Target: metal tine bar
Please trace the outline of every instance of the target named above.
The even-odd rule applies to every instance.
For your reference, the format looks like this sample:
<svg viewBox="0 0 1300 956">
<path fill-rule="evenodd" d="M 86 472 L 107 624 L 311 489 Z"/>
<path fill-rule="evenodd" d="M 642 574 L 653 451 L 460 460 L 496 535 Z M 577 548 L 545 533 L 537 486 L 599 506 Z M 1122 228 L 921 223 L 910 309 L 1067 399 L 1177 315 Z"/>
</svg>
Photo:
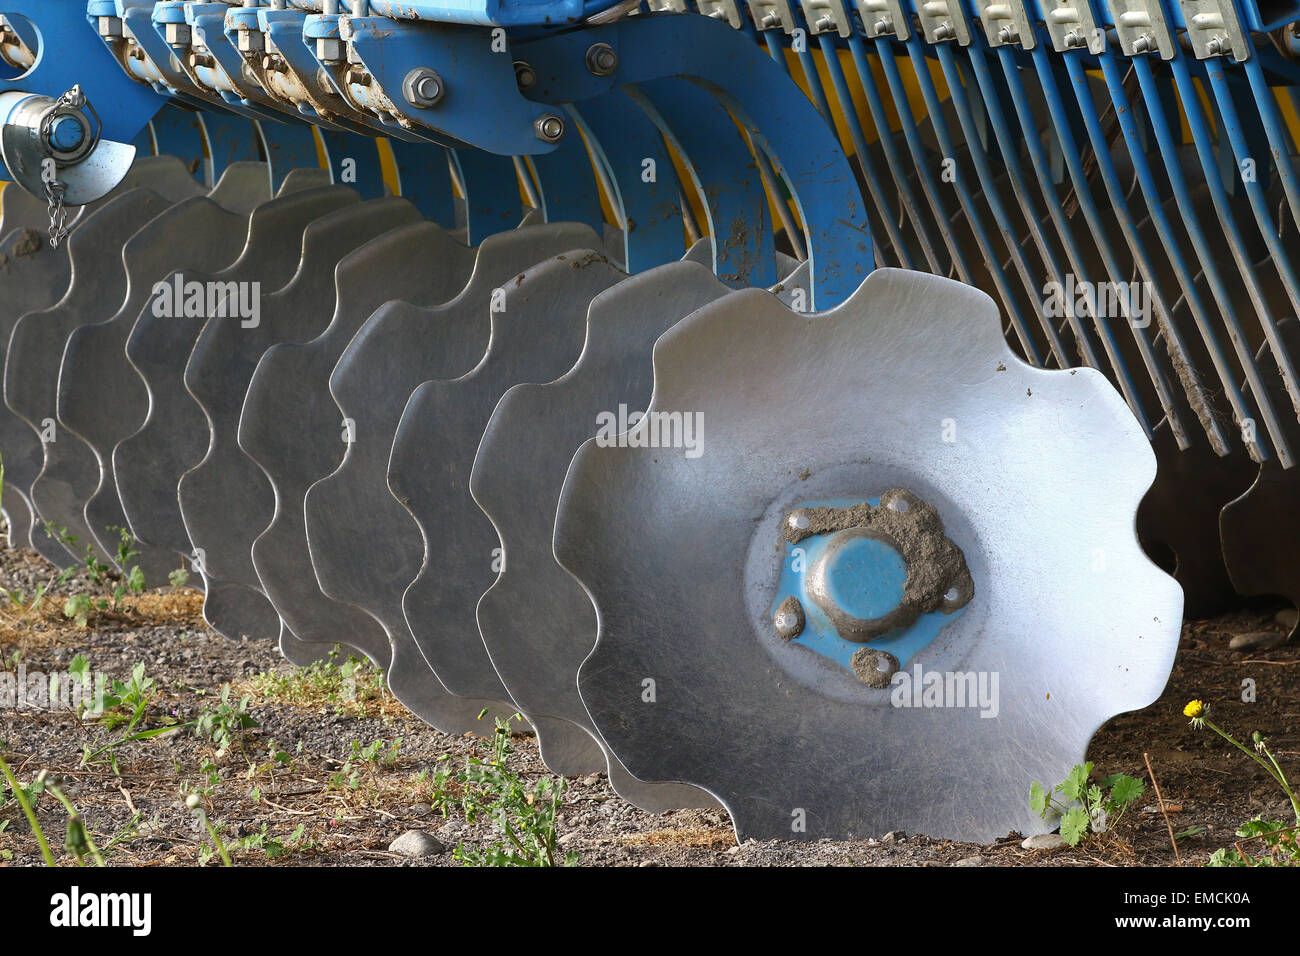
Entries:
<svg viewBox="0 0 1300 956">
<path fill-rule="evenodd" d="M 1044 227 L 1041 207 L 1027 185 L 1029 177 L 1025 174 L 1008 120 L 988 67 L 985 51 L 973 45 L 966 48 L 969 72 L 955 59 L 966 83 L 973 78 L 997 142 L 1004 144 L 1001 155 L 1023 214 L 1051 280 L 1056 283 L 1063 314 L 1075 338 L 1078 354 L 1086 366 L 1101 369 L 1101 363 L 1090 337 L 1071 304 L 1065 302 L 1066 270 L 1060 261 Z M 1107 349 L 1116 376 L 1128 379 L 1128 373 L 1117 350 Z M 1052 219 L 1059 229 L 1067 231 L 1063 220 L 1058 223 L 1059 211 L 1050 200 L 1048 204 L 1058 216 Z M 1078 255 L 1068 253 L 1074 238 L 1070 235 L 1067 241 L 1067 256 L 1073 262 L 1078 262 Z M 1041 156 L 1041 144 L 1034 138 L 1032 146 L 1037 147 Z M 1058 352 L 1064 366 L 1073 365 Z M 938 46 L 941 58 L 947 45 Z"/>
<path fill-rule="evenodd" d="M 743 130 L 744 136 L 754 157 L 763 187 L 769 196 L 797 259 L 803 261 L 807 259 L 807 250 L 803 241 L 803 231 L 793 217 L 782 189 L 785 181 L 778 177 L 767 154 L 759 144 L 755 143 L 747 130 Z"/>
<path fill-rule="evenodd" d="M 1175 325 L 1158 283 L 1152 259 L 1139 233 L 1118 175 L 1110 149 L 1100 122 L 1098 109 L 1093 100 L 1082 58 L 1084 51 L 1071 51 L 1062 55 L 1084 125 L 1090 140 L 1104 187 L 1111 202 L 1112 210 L 1130 250 L 1139 274 L 1150 290 L 1151 305 L 1179 379 L 1192 409 L 1196 414 L 1216 454 L 1226 456 L 1231 448 L 1208 398 L 1207 391 Z M 1145 165 L 1144 154 L 1140 150 L 1131 158 L 1136 168 Z"/>
<path fill-rule="evenodd" d="M 798 59 L 807 84 L 809 97 L 823 118 L 834 128 L 833 115 L 829 106 L 816 64 L 816 59 L 807 45 L 806 38 L 811 32 L 800 5 L 791 3 L 792 16 L 802 32 L 803 42 L 790 44 Z"/>
<path fill-rule="evenodd" d="M 660 131 L 628 97 L 619 92 L 583 102 L 581 115 L 571 110 L 571 115 L 589 131 L 589 147 L 608 170 L 610 197 L 624 231 L 625 269 L 630 273 L 636 273 L 680 258 L 683 250 L 683 234 L 676 206 L 679 183 Z M 650 181 L 645 181 L 643 162 L 653 160 L 656 172 Z"/>
<path fill-rule="evenodd" d="M 963 134 L 980 179 L 985 185 L 983 191 L 1008 251 L 1014 262 L 1032 303 L 1040 303 L 1041 294 L 1024 255 L 1019 237 L 996 188 L 994 174 L 988 153 L 983 144 L 963 76 L 949 44 L 940 42 L 935 48 Z M 1041 306 L 1036 311 L 1047 338 L 1050 353 L 1055 354 L 1060 368 L 1072 366 L 1057 330 Z M 1056 270 L 1056 266 L 1042 236 L 1040 224 L 1030 213 L 1022 198 L 1020 207 L 1040 255 L 1044 269 Z M 1012 185 L 1017 197 L 1021 196 L 1020 180 L 1012 176 Z M 1004 140 L 1004 152 L 1010 152 L 1011 140 Z"/>
<path fill-rule="evenodd" d="M 1118 122 L 1134 164 L 1149 214 L 1219 378 L 1239 429 L 1252 416 L 1236 381 L 1236 375 L 1215 332 L 1210 312 L 1197 287 L 1194 275 L 1162 202 L 1159 190 L 1145 155 L 1131 104 L 1124 86 L 1124 78 L 1114 53 L 1108 47 L 1098 54 Z M 1225 325 L 1237 348 L 1237 354 L 1250 376 L 1254 362 L 1235 319 L 1225 315 Z M 1270 435 L 1285 446 L 1285 437 L 1274 428 L 1276 419 L 1265 395 L 1261 407 Z M 1258 462 L 1269 457 L 1268 449 L 1255 439 L 1245 441 L 1249 455 Z M 1183 218 L 1195 218 L 1194 208 L 1188 195 Z M 1224 295 L 1219 301 L 1226 304 L 1230 300 Z M 1208 246 L 1200 258 L 1208 258 Z M 1182 171 L 1174 164 L 1180 179 Z M 1194 244 L 1204 239 L 1193 237 Z"/>
<path fill-rule="evenodd" d="M 684 79 L 665 78 L 623 88 L 659 128 L 687 166 L 699 195 L 703 197 L 713 239 L 715 275 L 734 287 L 749 285 L 768 287 L 777 281 L 774 246 L 765 193 L 749 162 L 752 158 L 730 113 L 708 92 Z"/>
<path fill-rule="evenodd" d="M 1003 79 L 1022 131 L 1020 140 L 1024 142 L 1049 215 L 1066 252 L 1066 258 L 1074 275 L 1084 279 L 1088 274 L 1080 247 L 1056 192 L 1049 159 L 1042 142 L 1036 120 L 1030 111 L 1029 104 L 1014 57 L 999 55 Z M 1111 326 L 1100 319 L 1085 298 L 1085 304 L 1106 354 L 1117 384 L 1145 433 L 1150 437 L 1152 428 Z M 986 56 L 990 49 L 982 33 L 973 30 L 970 61 L 981 87 L 982 98 L 988 106 L 1001 103 L 993 72 L 989 70 Z M 1072 305 L 1065 303 L 1067 315 L 1076 319 Z M 998 105 L 998 116 L 1003 113 Z"/>
<path fill-rule="evenodd" d="M 1300 179 L 1290 158 L 1292 145 L 1279 112 L 1273 92 L 1266 79 L 1258 56 L 1252 56 L 1243 63 L 1246 74 L 1268 141 L 1273 152 L 1273 165 L 1278 171 L 1294 225 L 1300 230 Z"/>
<path fill-rule="evenodd" d="M 1014 294 L 1006 278 L 999 255 L 985 222 L 963 177 L 959 174 L 953 177 L 953 186 L 957 192 L 961 206 L 973 231 L 993 281 L 1030 364 L 1041 368 L 1044 362 L 1021 309 L 1022 304 Z M 958 152 L 942 110 L 942 106 L 920 42 L 913 34 L 903 42 L 907 50 L 942 151 L 955 162 Z M 1014 238 L 1003 209 L 1001 218 L 997 210 L 1001 209 L 991 179 L 987 179 L 984 195 L 989 198 L 991 208 L 996 205 L 994 216 L 1007 240 L 1008 252 L 1014 260 L 1032 302 L 1038 302 L 1038 293 Z M 977 138 L 970 148 L 974 157 Z"/>
<path fill-rule="evenodd" d="M 1232 299 L 1212 250 L 1210 237 L 1206 235 L 1195 212 L 1195 204 L 1183 171 L 1174 131 L 1169 122 L 1153 70 L 1147 57 L 1137 56 L 1132 62 L 1174 195 L 1211 292 L 1219 303 L 1228 303 Z M 1283 425 L 1279 421 L 1261 377 L 1251 346 L 1235 314 L 1224 307 L 1220 314 L 1274 444 L 1274 449 L 1284 467 L 1290 467 L 1293 458 Z M 1207 184 L 1225 237 L 1242 274 L 1248 294 L 1262 321 L 1271 321 L 1255 272 L 1243 251 L 1244 243 L 1234 218 L 1226 211 L 1222 196 L 1224 188 L 1217 175 L 1217 166 L 1206 166 L 1207 153 L 1201 153 L 1201 161 L 1207 173 Z"/>
<path fill-rule="evenodd" d="M 877 36 L 874 42 L 914 165 L 922 181 L 923 192 L 950 256 L 951 268 L 935 270 L 940 275 L 950 275 L 955 271 L 957 278 L 967 284 L 973 284 L 973 273 L 941 203 L 939 190 L 929 158 L 926 154 L 889 39 Z"/>
<path fill-rule="evenodd" d="M 463 191 L 466 207 L 467 245 L 479 245 L 487 236 L 515 228 L 523 216 L 514 164 L 511 157 L 499 156 L 470 148 L 449 151 Z"/>
<path fill-rule="evenodd" d="M 1092 197 L 1082 163 L 1082 152 L 1077 143 L 1046 51 L 1040 42 L 1030 53 L 1052 118 L 1052 123 L 1077 200 L 1091 231 L 1110 281 L 1119 287 L 1124 283 L 1124 273 Z M 1121 301 L 1121 307 L 1158 397 L 1180 449 L 1191 446 L 1163 372 L 1160 368 L 1144 329 L 1134 321 L 1126 305 Z M 1006 46 L 997 48 L 1005 70 L 1016 71 L 1013 51 Z M 1016 79 L 1019 96 L 1027 96 L 1017 74 Z M 1103 324 L 1105 319 L 1099 316 L 1098 323 Z"/>
<path fill-rule="evenodd" d="M 1293 309 L 1300 316 L 1300 283 L 1286 250 L 1281 244 L 1266 197 L 1257 177 L 1240 177 L 1261 233 Z M 1238 165 L 1250 158 L 1250 151 L 1244 137 L 1244 130 L 1222 69 L 1202 64 L 1203 70 L 1208 77 L 1220 113 L 1222 130 L 1227 136 Z M 1300 386 L 1297 382 L 1295 367 L 1272 317 L 1261 313 L 1263 332 L 1277 361 L 1279 370 L 1296 412 L 1300 416 Z M 1172 61 L 1179 84 L 1181 98 L 1184 85 L 1195 96 L 1189 72 L 1183 56 L 1176 56 Z M 1195 113 L 1200 113 L 1199 102 Z M 1203 113 L 1200 118 L 1204 125 Z"/>
<path fill-rule="evenodd" d="M 847 39 L 877 136 L 898 191 L 901 205 L 911 222 L 913 230 L 931 272 L 941 274 L 946 273 L 930 234 L 931 225 L 936 226 L 943 233 L 943 224 L 928 220 L 907 176 L 908 165 L 904 161 L 894 140 L 887 113 L 868 59 L 865 45 L 861 36 L 854 30 Z M 863 161 L 875 165 L 869 155 Z"/>
<path fill-rule="evenodd" d="M 886 201 L 887 192 L 883 180 L 867 146 L 864 131 L 838 57 L 838 52 L 835 40 L 837 36 L 832 30 L 816 34 L 844 118 L 860 165 L 899 263 L 905 268 L 911 269 L 915 267 L 899 229 L 897 218 Z"/>
<path fill-rule="evenodd" d="M 524 191 L 524 199 L 527 205 L 540 212 L 544 209 L 532 171 L 521 156 L 512 157 L 517 177 Z"/>
</svg>

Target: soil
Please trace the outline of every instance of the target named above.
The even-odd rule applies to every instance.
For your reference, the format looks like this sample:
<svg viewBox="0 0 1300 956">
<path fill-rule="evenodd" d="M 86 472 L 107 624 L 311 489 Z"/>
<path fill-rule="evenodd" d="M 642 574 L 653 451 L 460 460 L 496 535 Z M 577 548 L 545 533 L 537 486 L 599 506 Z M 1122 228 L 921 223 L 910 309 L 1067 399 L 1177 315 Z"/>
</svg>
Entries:
<svg viewBox="0 0 1300 956">
<path fill-rule="evenodd" d="M 460 865 L 451 852 L 458 843 L 487 844 L 493 839 L 489 823 L 467 823 L 457 810 L 445 818 L 430 806 L 432 772 L 444 755 L 457 770 L 469 754 L 487 755 L 487 744 L 477 738 L 444 736 L 411 716 L 362 671 L 353 700 L 302 690 L 309 683 L 268 643 L 230 641 L 204 626 L 198 592 L 168 588 L 122 599 L 118 608 L 93 609 L 84 629 L 62 616 L 67 593 L 107 594 L 82 574 L 27 614 L 12 604 L 0 611 L 0 669 L 61 672 L 80 654 L 94 670 L 125 680 L 138 663 L 157 684 L 141 728 L 183 723 L 215 705 L 223 685 L 230 685 L 232 702 L 250 694 L 248 712 L 258 725 L 241 732 L 227 753 L 188 728 L 116 747 L 117 770 L 102 760 L 83 763 L 83 754 L 123 736 L 69 710 L 0 710 L 0 752 L 24 784 L 45 769 L 62 784 L 112 865 L 194 865 L 211 846 L 184 798 L 194 791 L 239 865 Z M 1263 631 L 1286 632 L 1270 607 L 1185 623 L 1182 643 L 1166 692 L 1151 708 L 1114 718 L 1095 736 L 1088 755 L 1102 773 L 1124 772 L 1148 781 L 1147 791 L 1117 829 L 1073 849 L 1025 851 L 1017 833 L 986 846 L 894 833 L 860 843 L 749 842 L 738 847 L 724 811 L 642 812 L 616 797 L 603 775 L 569 778 L 559 818 L 559 843 L 585 866 L 752 865 L 1035 866 L 1200 865 L 1215 848 L 1231 845 L 1237 825 L 1256 814 L 1290 819 L 1286 800 L 1262 769 L 1207 730 L 1195 730 L 1181 711 L 1192 697 L 1210 702 L 1216 722 L 1247 740 L 1254 729 L 1266 733 L 1285 768 L 1300 756 L 1300 645 L 1245 652 L 1228 650 L 1233 635 Z M 38 848 L 15 800 L 0 803 L 0 866 L 40 864 Z M 0 550 L 0 587 L 31 592 L 55 572 L 30 550 Z M 448 851 L 414 860 L 389 851 L 389 844 L 409 829 L 431 833 Z M 545 773 L 532 737 L 517 736 L 512 764 L 530 781 Z M 66 816 L 48 795 L 36 807 L 55 853 L 60 854 Z M 393 761 L 368 762 L 354 752 L 380 740 L 386 752 L 400 739 Z M 269 858 L 265 847 L 240 844 L 264 829 L 285 851 Z M 1168 815 L 1168 826 L 1148 777 L 1143 754 L 1148 754 Z M 1247 681 L 1254 681 L 1255 703 L 1242 701 Z M 1182 835 L 1176 858 L 1168 828 Z"/>
</svg>

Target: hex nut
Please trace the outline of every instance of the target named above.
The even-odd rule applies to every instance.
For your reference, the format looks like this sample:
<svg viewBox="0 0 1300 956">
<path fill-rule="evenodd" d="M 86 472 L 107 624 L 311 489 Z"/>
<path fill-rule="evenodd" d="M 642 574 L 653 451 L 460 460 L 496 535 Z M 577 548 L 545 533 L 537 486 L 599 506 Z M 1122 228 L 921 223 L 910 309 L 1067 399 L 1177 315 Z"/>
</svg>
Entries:
<svg viewBox="0 0 1300 956">
<path fill-rule="evenodd" d="M 408 103 L 415 108 L 426 109 L 436 106 L 445 97 L 446 87 L 440 76 L 430 68 L 416 68 L 409 72 L 403 81 L 403 93 Z"/>
</svg>

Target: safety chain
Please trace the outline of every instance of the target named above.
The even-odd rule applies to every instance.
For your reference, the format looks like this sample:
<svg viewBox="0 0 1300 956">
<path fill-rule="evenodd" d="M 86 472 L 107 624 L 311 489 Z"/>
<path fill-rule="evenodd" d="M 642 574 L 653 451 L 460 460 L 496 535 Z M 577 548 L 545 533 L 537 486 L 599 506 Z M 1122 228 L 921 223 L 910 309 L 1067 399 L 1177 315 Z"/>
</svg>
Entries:
<svg viewBox="0 0 1300 956">
<path fill-rule="evenodd" d="M 44 173 L 45 188 L 50 220 L 49 232 L 51 247 L 57 249 L 68 234 L 67 222 L 68 212 L 64 201 L 67 185 L 57 180 L 57 165 L 52 158 L 47 158 Z M 86 104 L 86 99 L 79 83 L 60 96 L 54 106 L 48 110 L 42 120 L 40 131 L 42 143 L 49 143 L 50 128 L 61 107 L 80 111 Z"/>
</svg>

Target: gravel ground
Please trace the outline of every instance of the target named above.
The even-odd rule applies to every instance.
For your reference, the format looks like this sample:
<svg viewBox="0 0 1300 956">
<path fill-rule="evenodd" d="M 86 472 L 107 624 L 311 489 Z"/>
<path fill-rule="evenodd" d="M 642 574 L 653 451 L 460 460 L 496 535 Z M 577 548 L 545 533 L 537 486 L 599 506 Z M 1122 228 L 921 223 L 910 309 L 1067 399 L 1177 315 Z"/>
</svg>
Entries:
<svg viewBox="0 0 1300 956">
<path fill-rule="evenodd" d="M 0 710 L 0 751 L 24 783 L 45 769 L 64 786 L 111 865 L 190 865 L 203 861 L 213 845 L 184 799 L 194 792 L 239 865 L 461 865 L 452 852 L 457 844 L 485 845 L 495 838 L 488 822 L 467 822 L 457 809 L 444 816 L 432 807 L 433 773 L 439 766 L 459 769 L 469 755 L 487 756 L 487 744 L 476 737 L 448 737 L 418 722 L 382 691 L 377 675 L 363 669 L 354 676 L 354 693 L 343 694 L 337 669 L 306 672 L 288 666 L 270 644 L 230 641 L 205 628 L 198 592 L 168 588 L 125 599 L 119 608 L 93 611 L 84 629 L 62 617 L 66 593 L 105 593 L 82 574 L 29 614 L 12 606 L 0 614 L 0 668 L 52 674 L 83 655 L 91 668 L 125 681 L 138 664 L 156 684 L 139 730 L 186 722 L 217 706 L 223 685 L 230 685 L 232 702 L 249 694 L 248 713 L 257 724 L 237 735 L 227 751 L 188 728 L 115 747 L 116 769 L 102 755 L 87 763 L 82 757 L 120 738 L 124 730 L 67 710 Z M 1165 696 L 1149 709 L 1114 719 L 1097 734 L 1088 754 L 1101 770 L 1147 777 L 1142 753 L 1149 753 L 1175 831 L 1206 828 L 1180 841 L 1182 863 L 1201 864 L 1215 848 L 1230 844 L 1236 824 L 1261 811 L 1286 818 L 1285 802 L 1261 770 L 1208 733 L 1190 729 L 1180 709 L 1191 696 L 1212 701 L 1223 724 L 1247 736 L 1255 728 L 1267 732 L 1285 764 L 1300 754 L 1300 647 L 1241 653 L 1227 649 L 1233 634 L 1283 630 L 1270 608 L 1189 624 Z M 731 865 L 1056 866 L 1164 865 L 1177 863 L 1164 819 L 1150 789 L 1119 829 L 1076 850 L 1024 850 L 1018 833 L 986 846 L 894 833 L 863 842 L 751 842 L 738 846 L 724 811 L 641 812 L 614 795 L 603 775 L 569 779 L 558 819 L 559 843 L 584 866 Z M 42 860 L 16 802 L 0 804 L 0 865 L 37 865 Z M 54 573 L 33 551 L 0 551 L 0 586 L 30 592 Z M 516 736 L 511 764 L 531 784 L 545 774 L 532 737 Z M 409 830 L 430 835 L 446 849 L 415 859 L 390 851 L 391 842 Z M 62 808 L 46 796 L 37 811 L 57 854 L 66 824 Z M 1241 703 L 1241 681 L 1248 676 L 1257 682 L 1258 702 Z M 377 741 L 392 759 L 367 761 L 356 753 Z"/>
</svg>

